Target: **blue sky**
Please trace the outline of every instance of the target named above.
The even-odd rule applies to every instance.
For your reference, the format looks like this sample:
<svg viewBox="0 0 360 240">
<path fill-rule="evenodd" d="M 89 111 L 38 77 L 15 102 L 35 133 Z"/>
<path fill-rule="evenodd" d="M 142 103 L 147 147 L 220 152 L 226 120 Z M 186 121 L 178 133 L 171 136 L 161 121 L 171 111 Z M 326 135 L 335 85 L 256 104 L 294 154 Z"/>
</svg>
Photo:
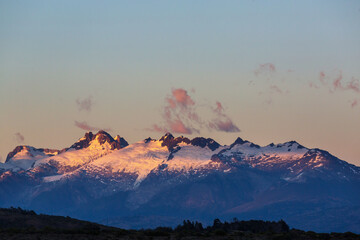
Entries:
<svg viewBox="0 0 360 240">
<path fill-rule="evenodd" d="M 324 148 L 344 160 L 360 165 L 360 130 L 359 126 L 360 108 L 360 94 L 356 90 L 356 84 L 360 77 L 360 2 L 354 1 L 253 1 L 27 1 L 0 1 L 0 135 L 0 155 L 4 161 L 6 154 L 19 144 L 56 148 L 68 147 L 86 132 L 75 123 L 86 123 L 94 128 L 110 128 L 112 134 L 119 134 L 132 143 L 150 136 L 158 139 L 164 132 L 148 131 L 156 124 L 164 130 L 172 130 L 168 120 L 164 115 L 174 89 L 183 89 L 195 104 L 189 109 L 177 109 L 178 113 L 195 113 L 202 121 L 194 122 L 181 116 L 180 120 L 190 129 L 197 129 L 189 137 L 200 135 L 211 137 L 224 144 L 229 144 L 239 136 L 262 145 L 291 140 L 296 140 L 308 147 Z M 231 132 L 209 127 L 209 123 L 216 121 L 220 117 L 224 121 L 229 120 L 241 131 Z M 214 111 L 217 102 L 221 103 L 223 111 L 221 116 Z M 84 100 L 90 101 L 88 109 L 80 107 Z M 333 84 L 340 76 L 342 85 Z"/>
</svg>

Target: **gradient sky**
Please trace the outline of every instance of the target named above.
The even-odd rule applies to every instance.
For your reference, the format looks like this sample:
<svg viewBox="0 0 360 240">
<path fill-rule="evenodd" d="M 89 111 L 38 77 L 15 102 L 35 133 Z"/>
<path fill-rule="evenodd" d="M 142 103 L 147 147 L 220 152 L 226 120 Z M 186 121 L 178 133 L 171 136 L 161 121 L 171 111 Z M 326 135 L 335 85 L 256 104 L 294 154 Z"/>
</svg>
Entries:
<svg viewBox="0 0 360 240">
<path fill-rule="evenodd" d="M 5 162 L 6 155 L 17 145 L 27 145 L 60 149 L 69 146 L 86 132 L 86 124 L 95 129 L 108 129 L 112 135 L 120 134 L 131 143 L 149 137 L 158 138 L 167 130 L 176 130 L 173 135 L 181 135 L 178 119 L 191 134 L 181 134 L 189 137 L 202 136 L 213 138 L 222 144 L 230 144 L 239 136 L 261 145 L 296 140 L 305 146 L 322 148 L 342 159 L 360 166 L 360 1 L 352 1 L 259 1 L 44 1 L 13 1 L 0 1 L 0 157 Z"/>
</svg>

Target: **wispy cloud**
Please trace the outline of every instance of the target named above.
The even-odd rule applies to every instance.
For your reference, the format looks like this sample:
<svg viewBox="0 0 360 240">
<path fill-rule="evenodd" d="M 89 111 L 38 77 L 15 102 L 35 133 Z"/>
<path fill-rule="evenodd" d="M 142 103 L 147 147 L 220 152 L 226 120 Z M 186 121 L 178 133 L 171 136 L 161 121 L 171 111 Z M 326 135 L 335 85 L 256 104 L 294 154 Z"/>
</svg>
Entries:
<svg viewBox="0 0 360 240">
<path fill-rule="evenodd" d="M 319 85 L 313 82 L 309 82 L 309 87 L 314 88 L 319 88 L 321 87 L 326 89 L 331 93 L 333 93 L 343 91 L 354 92 L 352 93 L 359 94 L 360 92 L 360 84 L 359 80 L 354 77 L 352 77 L 350 81 L 346 82 L 347 81 L 344 81 L 343 73 L 340 69 L 336 71 L 338 72 L 329 74 L 330 73 L 325 73 L 324 71 L 320 71 L 318 79 L 320 84 Z M 353 108 L 358 105 L 358 99 L 357 101 L 356 99 L 351 101 L 351 107 Z"/>
<path fill-rule="evenodd" d="M 240 130 L 224 112 L 224 109 L 222 105 L 219 101 L 216 102 L 216 106 L 217 107 L 213 108 L 213 112 L 215 113 L 216 117 L 215 119 L 211 121 L 208 125 L 210 129 L 214 129 L 219 131 L 228 132 L 240 132 Z"/>
<path fill-rule="evenodd" d="M 256 76 L 263 75 L 267 75 L 272 74 L 276 72 L 276 68 L 274 64 L 272 63 L 265 63 L 263 64 L 259 64 L 258 68 L 254 70 L 255 77 Z"/>
<path fill-rule="evenodd" d="M 347 84 L 346 89 L 351 90 L 357 93 L 360 93 L 360 86 L 359 79 L 357 79 L 353 77 L 352 76 L 352 80 Z"/>
<path fill-rule="evenodd" d="M 255 76 L 258 77 L 257 80 L 252 80 L 250 84 L 254 87 L 260 88 L 259 95 L 264 98 L 264 102 L 268 105 L 273 104 L 275 95 L 284 95 L 290 93 L 290 92 L 286 84 L 284 84 L 286 79 L 292 75 L 290 74 L 296 70 L 292 69 L 278 70 L 274 64 L 269 62 L 270 63 L 259 64 L 259 66 L 253 71 Z M 263 80 L 265 76 L 266 81 Z"/>
<path fill-rule="evenodd" d="M 15 133 L 15 138 L 18 143 L 23 143 L 25 139 L 23 135 L 19 132 Z"/>
<path fill-rule="evenodd" d="M 326 76 L 324 72 L 325 71 L 321 71 L 319 74 L 319 80 L 323 85 L 327 85 L 326 84 L 325 78 Z"/>
<path fill-rule="evenodd" d="M 318 88 L 320 87 L 316 84 L 312 82 L 309 82 L 309 87 L 312 88 Z"/>
<path fill-rule="evenodd" d="M 74 121 L 74 125 L 77 127 L 86 131 L 97 131 L 102 130 L 107 131 L 111 131 L 111 128 L 100 128 L 89 125 L 86 121 L 78 122 L 79 121 Z"/>
<path fill-rule="evenodd" d="M 84 111 L 82 110 L 89 112 L 91 111 L 93 104 L 93 99 L 91 95 L 86 98 L 82 99 L 76 99 L 76 103 L 79 111 Z"/>
<path fill-rule="evenodd" d="M 163 117 L 165 121 L 165 127 L 158 127 L 157 130 L 162 131 L 164 130 L 174 132 L 172 133 L 191 134 L 194 132 L 199 132 L 199 129 L 193 126 L 195 122 L 196 125 L 200 120 L 195 108 L 195 102 L 188 93 L 187 91 L 181 88 L 172 89 L 171 94 L 165 98 L 166 104 L 164 108 Z"/>
<path fill-rule="evenodd" d="M 225 113 L 220 102 L 217 102 L 217 106 L 215 109 L 211 109 L 207 104 L 200 105 L 204 107 L 210 109 L 213 114 L 215 114 L 215 118 L 210 121 L 206 121 L 202 119 L 199 115 L 197 111 L 197 105 L 193 98 L 189 95 L 188 91 L 181 88 L 172 89 L 171 94 L 165 98 L 165 106 L 162 113 L 163 117 L 164 124 L 161 125 L 155 124 L 151 127 L 146 129 L 151 131 L 164 132 L 169 131 L 175 133 L 185 134 L 200 133 L 200 129 L 204 128 L 205 125 L 210 129 L 227 132 L 238 132 L 239 130 L 235 125 Z M 190 92 L 195 93 L 194 89 Z"/>
<path fill-rule="evenodd" d="M 281 89 L 279 89 L 281 88 L 277 85 L 274 84 L 270 86 L 270 90 L 276 93 L 283 94 L 283 90 Z"/>
<path fill-rule="evenodd" d="M 351 107 L 353 108 L 357 106 L 359 103 L 360 102 L 356 99 L 354 99 L 351 103 Z"/>
</svg>

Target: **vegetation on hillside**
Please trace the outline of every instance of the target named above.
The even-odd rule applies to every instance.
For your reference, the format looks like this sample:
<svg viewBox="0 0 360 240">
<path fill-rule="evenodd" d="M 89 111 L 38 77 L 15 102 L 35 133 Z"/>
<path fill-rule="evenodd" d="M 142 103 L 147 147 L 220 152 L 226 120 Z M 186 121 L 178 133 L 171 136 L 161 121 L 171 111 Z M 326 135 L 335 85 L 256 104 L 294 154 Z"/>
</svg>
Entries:
<svg viewBox="0 0 360 240">
<path fill-rule="evenodd" d="M 283 220 L 277 221 L 263 221 L 259 220 L 241 221 L 235 218 L 230 222 L 222 222 L 216 218 L 211 226 L 204 227 L 201 222 L 185 220 L 175 228 L 165 227 L 158 227 L 154 229 L 128 230 L 110 227 L 98 224 L 66 217 L 37 214 L 34 211 L 24 210 L 20 208 L 10 208 L 8 209 L 0 209 L 0 239 L 25 239 L 29 240 L 52 239 L 119 239 L 232 239 L 243 240 L 247 239 L 260 240 L 310 240 L 314 239 L 323 240 L 351 240 L 360 239 L 360 235 L 348 232 L 346 233 L 317 233 L 309 231 L 307 232 L 290 228 Z"/>
</svg>

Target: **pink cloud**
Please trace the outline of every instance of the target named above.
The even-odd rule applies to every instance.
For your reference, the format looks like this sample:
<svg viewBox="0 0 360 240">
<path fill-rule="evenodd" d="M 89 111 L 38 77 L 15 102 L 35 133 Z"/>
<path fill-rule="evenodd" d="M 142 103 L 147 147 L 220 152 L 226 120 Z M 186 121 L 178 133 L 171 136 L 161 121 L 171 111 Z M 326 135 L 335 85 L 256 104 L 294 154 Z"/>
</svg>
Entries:
<svg viewBox="0 0 360 240">
<path fill-rule="evenodd" d="M 176 103 L 172 98 L 168 98 L 166 99 L 168 103 L 170 108 L 176 108 Z"/>
<path fill-rule="evenodd" d="M 216 102 L 216 108 L 214 110 L 217 114 L 221 114 L 224 110 L 224 109 L 221 103 L 220 102 Z"/>
<path fill-rule="evenodd" d="M 340 70 L 339 75 L 333 82 L 334 91 L 335 90 L 340 89 L 338 90 L 343 90 L 343 87 L 341 81 L 343 78 L 342 73 Z"/>
<path fill-rule="evenodd" d="M 261 74 L 271 74 L 275 72 L 276 72 L 276 68 L 274 64 L 270 63 L 266 63 L 264 64 L 260 64 L 258 68 L 254 70 L 254 74 L 257 76 Z"/>
<path fill-rule="evenodd" d="M 276 85 L 271 85 L 270 88 L 272 91 L 277 93 L 281 94 L 284 92 Z"/>
<path fill-rule="evenodd" d="M 187 91 L 181 88 L 172 89 L 171 94 L 164 99 L 166 104 L 163 110 L 163 117 L 165 124 L 164 126 L 154 125 L 149 130 L 160 132 L 165 132 L 169 130 L 174 133 L 189 134 L 193 132 L 199 132 L 199 130 L 192 126 L 199 124 L 201 120 L 196 111 L 195 102 L 188 93 Z M 195 93 L 195 90 L 191 91 Z"/>
<path fill-rule="evenodd" d="M 351 106 L 353 108 L 357 106 L 359 102 L 358 103 L 358 99 L 357 101 L 356 99 L 352 101 Z"/>
<path fill-rule="evenodd" d="M 319 88 L 319 86 L 312 82 L 309 82 L 309 87 L 312 88 Z"/>
<path fill-rule="evenodd" d="M 349 90 L 353 91 L 357 93 L 360 93 L 360 85 L 359 80 L 353 77 L 352 77 L 351 81 L 346 84 L 343 83 L 343 76 L 342 71 L 339 71 L 339 73 L 337 77 L 333 80 L 332 85 L 333 89 L 329 89 L 329 91 L 337 91 L 339 90 L 344 91 Z M 323 82 L 323 85 L 326 85 L 325 78 L 325 74 L 322 70 L 320 73 L 319 79 L 322 84 Z"/>
<path fill-rule="evenodd" d="M 239 132 L 240 130 L 224 112 L 224 109 L 222 105 L 219 101 L 216 102 L 216 106 L 217 107 L 213 108 L 213 112 L 216 114 L 216 118 L 209 123 L 208 126 L 210 129 L 214 129 L 219 131 L 228 132 Z"/>
<path fill-rule="evenodd" d="M 212 122 L 209 123 L 209 127 L 212 129 L 215 129 L 219 131 L 228 132 L 240 132 L 240 130 L 230 119 L 222 120 L 217 119 Z"/>
<path fill-rule="evenodd" d="M 177 119 L 172 122 L 170 122 L 170 128 L 172 132 L 184 134 L 190 134 L 192 133 L 191 129 L 190 129 L 184 125 L 184 124 L 181 120 Z"/>
<path fill-rule="evenodd" d="M 76 102 L 78 106 L 78 110 L 80 111 L 84 110 L 90 112 L 93 104 L 92 97 L 93 96 L 90 96 L 86 98 L 81 100 L 82 99 L 77 99 Z"/>
<path fill-rule="evenodd" d="M 77 127 L 86 131 L 97 131 L 102 130 L 107 131 L 111 131 L 111 129 L 109 128 L 100 128 L 92 126 L 91 126 L 85 121 L 80 122 L 76 121 L 74 123 L 76 127 Z"/>
<path fill-rule="evenodd" d="M 351 81 L 350 81 L 346 87 L 346 89 L 352 90 L 358 93 L 360 93 L 360 91 L 359 80 L 354 78 L 354 76 Z"/>
<path fill-rule="evenodd" d="M 147 130 L 159 132 L 165 132 L 170 131 L 174 133 L 187 134 L 191 134 L 195 132 L 200 134 L 200 129 L 206 127 L 220 131 L 231 132 L 235 132 L 239 130 L 226 114 L 225 115 L 224 110 L 220 102 L 216 102 L 216 108 L 209 108 L 217 116 L 211 121 L 203 121 L 198 114 L 197 110 L 197 106 L 195 102 L 186 90 L 180 88 L 171 90 L 171 95 L 165 98 L 165 106 L 162 113 L 163 119 L 163 124 L 155 124 L 151 127 L 146 129 Z M 210 107 L 206 104 L 204 104 L 206 108 Z M 195 89 L 191 91 L 195 93 Z"/>
<path fill-rule="evenodd" d="M 324 72 L 322 70 L 319 74 L 319 79 L 321 83 L 325 85 L 326 84 L 325 77 L 326 77 Z"/>
<path fill-rule="evenodd" d="M 157 132 L 164 133 L 168 132 L 168 129 L 166 129 L 157 125 L 158 124 L 153 124 L 152 127 L 146 129 L 146 130 L 153 131 Z"/>
<path fill-rule="evenodd" d="M 172 98 L 173 99 L 167 100 L 171 102 L 171 100 L 173 104 L 175 103 L 179 105 L 184 107 L 189 106 L 195 105 L 195 103 L 192 99 L 188 94 L 186 90 L 179 88 L 177 89 L 173 89 L 172 92 Z"/>
<path fill-rule="evenodd" d="M 344 83 L 343 80 L 344 80 L 343 75 L 341 70 L 338 70 L 338 75 L 334 78 L 333 79 L 331 86 L 328 86 L 326 81 L 324 80 L 327 79 L 331 79 L 331 76 L 330 76 L 322 71 L 319 74 L 319 80 L 322 85 L 330 91 L 328 92 L 334 93 L 338 91 L 352 91 L 356 93 L 360 93 L 360 85 L 359 80 L 353 77 L 352 78 L 348 83 Z M 351 107 L 354 107 L 358 105 L 358 100 L 353 100 L 351 103 Z M 311 87 L 320 88 L 315 84 L 310 82 L 309 86 Z"/>
<path fill-rule="evenodd" d="M 25 139 L 23 135 L 19 132 L 15 133 L 15 138 L 18 143 L 23 143 Z"/>
</svg>

